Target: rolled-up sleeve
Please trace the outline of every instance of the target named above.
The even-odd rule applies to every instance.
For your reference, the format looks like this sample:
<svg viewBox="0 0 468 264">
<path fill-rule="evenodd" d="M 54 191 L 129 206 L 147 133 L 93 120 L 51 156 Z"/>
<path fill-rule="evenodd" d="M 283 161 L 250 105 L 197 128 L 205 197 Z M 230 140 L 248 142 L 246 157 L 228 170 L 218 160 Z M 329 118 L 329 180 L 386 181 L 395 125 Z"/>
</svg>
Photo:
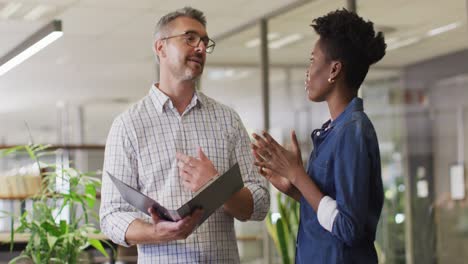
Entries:
<svg viewBox="0 0 468 264">
<path fill-rule="evenodd" d="M 130 141 L 125 126 L 119 116 L 114 122 L 111 128 L 106 142 L 101 191 L 100 224 L 102 232 L 115 243 L 125 246 L 129 246 L 125 240 L 125 234 L 129 226 L 133 221 L 141 216 L 140 212 L 136 212 L 134 208 L 124 201 L 117 189 L 107 174 L 107 172 L 131 186 L 137 188 L 138 167 L 135 150 Z"/>
<path fill-rule="evenodd" d="M 249 220 L 261 221 L 265 218 L 269 210 L 270 204 L 270 197 L 268 189 L 266 179 L 258 173 L 255 167 L 252 153 L 250 149 L 250 139 L 245 128 L 237 115 L 235 121 L 237 121 L 235 134 L 236 136 L 234 151 L 235 158 L 239 164 L 245 187 L 249 189 L 252 195 L 253 201 L 253 212 Z"/>
</svg>

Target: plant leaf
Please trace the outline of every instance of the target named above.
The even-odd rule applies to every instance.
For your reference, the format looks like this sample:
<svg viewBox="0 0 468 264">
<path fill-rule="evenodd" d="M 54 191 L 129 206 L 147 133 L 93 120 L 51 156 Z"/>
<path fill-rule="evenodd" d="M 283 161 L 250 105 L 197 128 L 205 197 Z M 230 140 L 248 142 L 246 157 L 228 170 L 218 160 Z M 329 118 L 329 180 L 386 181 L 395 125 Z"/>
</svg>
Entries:
<svg viewBox="0 0 468 264">
<path fill-rule="evenodd" d="M 108 253 L 107 253 L 102 244 L 100 240 L 96 239 L 88 239 L 88 243 L 91 245 L 105 256 L 108 257 L 109 257 Z"/>
<path fill-rule="evenodd" d="M 54 247 L 56 242 L 57 242 L 58 238 L 55 236 L 49 235 L 51 234 L 47 234 L 47 240 L 50 250 L 51 251 L 52 251 Z"/>
<path fill-rule="evenodd" d="M 273 213 L 269 212 L 266 219 L 266 224 L 267 230 L 275 245 L 275 246 L 279 252 L 280 251 L 280 247 L 276 228 L 273 224 L 271 218 L 272 218 L 272 214 Z"/>
<path fill-rule="evenodd" d="M 47 221 L 41 224 L 41 228 L 48 233 L 53 235 L 57 237 L 61 235 L 60 229 L 55 225 Z"/>
<path fill-rule="evenodd" d="M 85 189 L 85 195 L 87 203 L 89 208 L 94 208 L 95 203 L 96 199 L 96 189 L 93 183 L 87 183 Z"/>
<path fill-rule="evenodd" d="M 8 155 L 10 155 L 16 153 L 20 151 L 25 148 L 22 146 L 15 146 L 17 147 L 12 147 L 1 151 L 0 154 L 0 158 L 2 158 Z"/>
<path fill-rule="evenodd" d="M 17 263 L 18 261 L 23 259 L 27 259 L 31 260 L 31 258 L 29 256 L 22 254 L 10 260 L 8 263 L 11 264 Z"/>
<path fill-rule="evenodd" d="M 283 264 L 289 264 L 290 262 L 288 251 L 287 239 L 288 235 L 285 233 L 286 231 L 284 227 L 284 221 L 280 218 L 279 218 L 276 223 L 277 232 L 278 236 L 279 246 L 280 244 L 281 255 L 283 262 Z"/>
<path fill-rule="evenodd" d="M 60 232 L 61 234 L 65 234 L 68 233 L 68 226 L 65 220 L 60 220 Z"/>
</svg>

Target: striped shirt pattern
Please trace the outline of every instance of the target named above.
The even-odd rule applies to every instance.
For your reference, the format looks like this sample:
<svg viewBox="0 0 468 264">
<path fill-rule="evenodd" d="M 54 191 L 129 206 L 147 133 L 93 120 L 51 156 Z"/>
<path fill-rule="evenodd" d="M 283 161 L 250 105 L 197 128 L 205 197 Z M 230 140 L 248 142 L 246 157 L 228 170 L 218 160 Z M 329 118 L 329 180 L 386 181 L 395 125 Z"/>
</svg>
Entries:
<svg viewBox="0 0 468 264">
<path fill-rule="evenodd" d="M 253 193 L 254 210 L 250 220 L 262 220 L 268 212 L 270 201 L 265 179 L 259 175 L 255 168 L 250 148 L 250 139 L 239 117 L 236 112 L 199 92 L 195 92 L 191 102 L 181 116 L 169 98 L 153 85 L 148 95 L 115 119 L 108 136 L 105 152 L 104 171 L 108 171 L 116 177 L 162 204 L 169 209 L 176 209 L 192 198 L 193 193 L 183 187 L 177 165 L 176 152 L 180 152 L 197 158 L 197 148 L 200 146 L 221 175 L 238 161 L 245 186 Z M 138 245 L 138 263 L 240 263 L 234 228 L 234 219 L 226 213 L 221 207 L 190 235 L 187 239 L 158 244 Z M 137 218 L 152 222 L 151 218 L 140 212 L 124 201 L 108 176 L 104 172 L 101 194 L 101 204 L 100 215 L 102 231 L 115 243 L 126 246 L 125 233 L 130 223 Z"/>
</svg>

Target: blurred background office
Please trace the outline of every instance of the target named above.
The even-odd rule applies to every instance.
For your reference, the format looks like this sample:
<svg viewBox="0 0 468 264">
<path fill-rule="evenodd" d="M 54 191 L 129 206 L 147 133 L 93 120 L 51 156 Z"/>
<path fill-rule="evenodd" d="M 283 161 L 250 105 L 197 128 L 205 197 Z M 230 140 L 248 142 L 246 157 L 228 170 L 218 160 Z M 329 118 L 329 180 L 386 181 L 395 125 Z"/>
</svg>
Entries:
<svg viewBox="0 0 468 264">
<path fill-rule="evenodd" d="M 160 16 L 188 4 L 205 12 L 208 22 L 207 31 L 217 44 L 214 53 L 208 55 L 204 73 L 199 86 L 204 93 L 235 109 L 250 132 L 268 130 L 283 143 L 289 143 L 289 129 L 296 129 L 304 155 L 311 150 L 310 132 L 329 118 L 326 105 L 309 103 L 304 93 L 304 78 L 311 48 L 317 37 L 310 26 L 312 19 L 340 8 L 345 7 L 374 22 L 378 30 L 384 32 L 387 44 L 387 54 L 381 62 L 372 66 L 360 92 L 366 111 L 374 123 L 379 137 L 385 190 L 385 200 L 376 243 L 381 263 L 465 263 L 468 258 L 468 209 L 466 169 L 468 144 L 465 140 L 468 134 L 468 0 L 347 0 L 238 0 L 226 1 L 204 0 L 195 1 L 117 0 L 0 0 L 0 144 L 2 148 L 31 143 L 50 144 L 60 148 L 59 160 L 72 163 L 84 171 L 102 169 L 104 143 L 113 118 L 149 92 L 152 83 L 159 78 L 152 50 L 153 28 Z M 236 223 L 242 263 L 281 263 L 281 258 L 263 223 Z M 9 70 L 1 68 L 12 53 L 23 48 L 48 25 L 64 33 L 36 54 Z M 16 156 L 0 160 L 0 182 L 16 182 L 19 173 L 11 173 L 18 168 L 26 168 L 30 165 L 25 157 Z M 23 210 L 19 198 L 7 196 L 12 188 L 5 185 L 0 190 L 0 210 L 14 212 Z M 0 219 L 0 233 L 9 233 L 10 219 Z M 0 261 L 8 261 L 7 245 L 1 243 Z M 122 254 L 121 262 L 133 262 L 132 253 Z M 278 213 L 276 195 L 272 193 L 273 201 L 272 216 Z"/>
</svg>

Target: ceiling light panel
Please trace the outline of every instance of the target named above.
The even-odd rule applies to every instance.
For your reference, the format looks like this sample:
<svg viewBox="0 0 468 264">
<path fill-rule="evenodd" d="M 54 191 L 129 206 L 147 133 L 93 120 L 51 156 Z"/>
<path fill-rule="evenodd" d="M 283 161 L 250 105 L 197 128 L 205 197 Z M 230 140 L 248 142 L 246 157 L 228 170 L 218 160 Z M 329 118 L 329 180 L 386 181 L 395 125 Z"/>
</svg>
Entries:
<svg viewBox="0 0 468 264">
<path fill-rule="evenodd" d="M 273 49 L 277 49 L 291 44 L 303 39 L 304 37 L 304 35 L 298 33 L 294 34 L 288 35 L 277 40 L 273 41 L 269 43 L 269 48 Z"/>
<path fill-rule="evenodd" d="M 260 44 L 260 38 L 255 38 L 251 40 L 250 40 L 245 43 L 245 47 L 249 48 L 253 48 L 259 46 Z M 268 34 L 267 38 L 269 42 L 270 41 L 277 39 L 280 35 L 280 34 L 276 32 L 271 32 L 273 33 L 268 33 Z"/>
<path fill-rule="evenodd" d="M 461 24 L 461 22 L 456 22 L 454 23 L 448 24 L 443 26 L 432 29 L 431 30 L 427 32 L 427 36 L 433 36 L 444 33 L 451 30 L 458 28 Z"/>
<path fill-rule="evenodd" d="M 8 53 L 2 57 L 0 57 L 0 76 L 4 74 L 38 52 L 45 47 L 59 38 L 63 35 L 61 21 L 55 20 L 47 24 L 35 33 L 29 37 L 19 44 Z"/>
</svg>

